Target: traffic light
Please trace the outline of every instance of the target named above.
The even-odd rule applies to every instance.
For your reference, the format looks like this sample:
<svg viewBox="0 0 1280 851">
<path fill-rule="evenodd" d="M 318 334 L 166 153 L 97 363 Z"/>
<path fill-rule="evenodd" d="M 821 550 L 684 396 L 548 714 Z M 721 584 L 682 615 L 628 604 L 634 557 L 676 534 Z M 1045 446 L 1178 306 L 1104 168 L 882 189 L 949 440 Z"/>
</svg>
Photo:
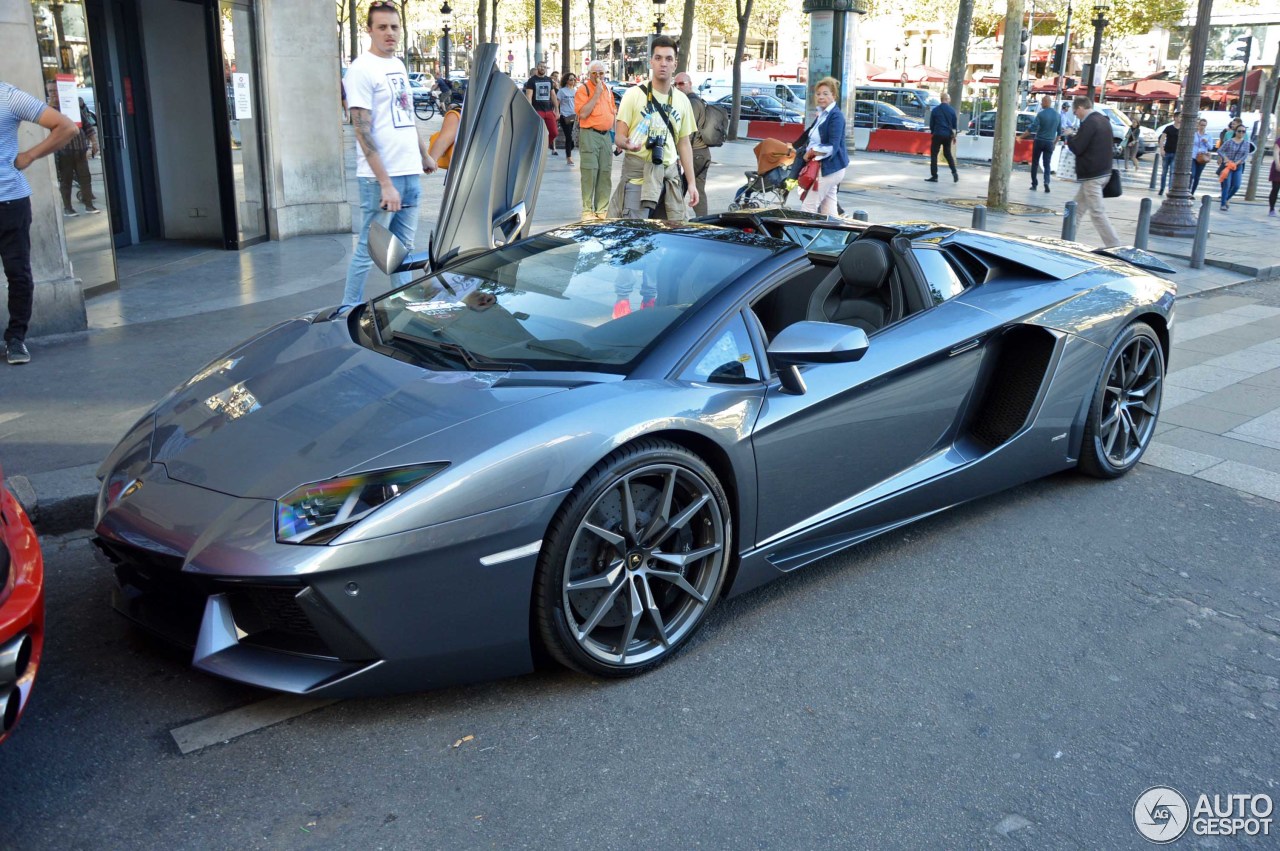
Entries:
<svg viewBox="0 0 1280 851">
<path fill-rule="evenodd" d="M 1053 49 L 1051 64 L 1051 70 L 1056 74 L 1061 74 L 1065 72 L 1066 68 L 1066 43 L 1062 42 L 1055 45 Z"/>
<path fill-rule="evenodd" d="M 1237 39 L 1233 46 L 1237 52 L 1230 60 L 1243 62 L 1247 65 L 1250 58 L 1251 48 L 1253 36 L 1244 36 Z"/>
<path fill-rule="evenodd" d="M 1029 29 L 1023 29 L 1020 34 L 1020 38 L 1018 62 L 1018 69 L 1019 73 L 1024 71 L 1027 64 L 1031 34 Z"/>
</svg>

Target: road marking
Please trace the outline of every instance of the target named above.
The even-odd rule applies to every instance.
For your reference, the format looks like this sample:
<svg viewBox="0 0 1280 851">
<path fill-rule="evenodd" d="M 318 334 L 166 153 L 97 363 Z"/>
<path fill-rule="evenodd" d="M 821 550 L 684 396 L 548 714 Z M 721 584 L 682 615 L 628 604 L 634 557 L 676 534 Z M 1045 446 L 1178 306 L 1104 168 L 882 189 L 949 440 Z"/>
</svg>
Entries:
<svg viewBox="0 0 1280 851">
<path fill-rule="evenodd" d="M 310 712 L 338 702 L 336 698 L 310 698 L 291 695 L 281 695 L 174 729 L 170 732 L 183 755 L 189 754 L 208 746 L 226 741 Z"/>
<path fill-rule="evenodd" d="M 24 414 L 19 412 L 11 412 L 13 413 L 0 414 L 0 424 L 14 420 L 24 416 Z"/>
</svg>

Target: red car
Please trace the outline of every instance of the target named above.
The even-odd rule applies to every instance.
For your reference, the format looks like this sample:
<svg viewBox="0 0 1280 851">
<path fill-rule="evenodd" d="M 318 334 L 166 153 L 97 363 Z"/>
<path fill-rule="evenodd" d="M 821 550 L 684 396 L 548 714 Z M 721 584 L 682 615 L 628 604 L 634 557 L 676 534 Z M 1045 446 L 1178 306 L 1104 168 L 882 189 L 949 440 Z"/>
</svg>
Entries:
<svg viewBox="0 0 1280 851">
<path fill-rule="evenodd" d="M 4 485 L 2 471 L 0 471 L 0 744 L 5 740 L 16 724 L 31 694 L 42 653 L 44 620 L 43 563 L 35 530 L 17 501 Z"/>
</svg>

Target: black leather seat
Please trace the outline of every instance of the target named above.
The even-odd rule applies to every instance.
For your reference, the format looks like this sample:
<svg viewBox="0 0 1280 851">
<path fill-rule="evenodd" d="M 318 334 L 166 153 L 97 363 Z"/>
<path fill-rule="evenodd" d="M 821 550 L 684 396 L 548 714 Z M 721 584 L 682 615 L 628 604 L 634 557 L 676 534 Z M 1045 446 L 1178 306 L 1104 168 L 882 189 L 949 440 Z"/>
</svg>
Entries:
<svg viewBox="0 0 1280 851">
<path fill-rule="evenodd" d="M 889 246 L 877 240 L 862 239 L 848 245 L 839 256 L 836 268 L 815 289 L 810 299 L 807 318 L 812 321 L 833 322 L 859 328 L 870 334 L 893 321 L 892 314 L 891 279 L 893 272 L 893 262 Z"/>
</svg>

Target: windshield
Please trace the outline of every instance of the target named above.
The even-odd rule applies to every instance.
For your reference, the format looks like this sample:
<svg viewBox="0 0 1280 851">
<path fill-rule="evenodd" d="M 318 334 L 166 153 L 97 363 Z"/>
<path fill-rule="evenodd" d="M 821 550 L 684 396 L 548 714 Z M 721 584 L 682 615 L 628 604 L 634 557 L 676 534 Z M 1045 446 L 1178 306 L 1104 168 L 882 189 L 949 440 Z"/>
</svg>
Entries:
<svg viewBox="0 0 1280 851">
<path fill-rule="evenodd" d="M 611 225 L 553 231 L 464 261 L 373 301 L 374 319 L 382 345 L 404 352 L 431 368 L 579 370 L 625 373 L 643 351 L 714 291 L 769 255 L 769 249 L 728 241 Z"/>
</svg>

